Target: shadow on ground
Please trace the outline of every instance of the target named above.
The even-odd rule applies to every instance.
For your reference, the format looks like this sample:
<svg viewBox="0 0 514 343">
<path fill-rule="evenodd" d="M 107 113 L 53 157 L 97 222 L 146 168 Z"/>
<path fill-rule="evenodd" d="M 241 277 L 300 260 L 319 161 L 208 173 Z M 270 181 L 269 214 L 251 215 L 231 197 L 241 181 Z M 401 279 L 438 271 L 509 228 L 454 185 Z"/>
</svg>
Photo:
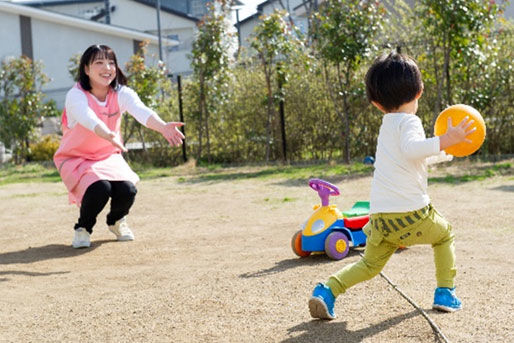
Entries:
<svg viewBox="0 0 514 343">
<path fill-rule="evenodd" d="M 300 335 L 281 341 L 281 343 L 302 343 L 325 342 L 350 342 L 354 343 L 361 342 L 365 339 L 387 330 L 399 324 L 403 321 L 421 315 L 416 309 L 408 313 L 389 318 L 377 324 L 354 331 L 348 330 L 346 322 L 315 320 L 305 322 L 288 329 L 289 334 L 301 333 Z M 434 342 L 440 342 L 439 336 L 434 333 Z"/>
<path fill-rule="evenodd" d="M 0 253 L 0 265 L 17 264 L 29 264 L 46 260 L 68 258 L 78 256 L 90 252 L 95 249 L 106 243 L 116 242 L 112 240 L 101 240 L 92 242 L 91 247 L 87 249 L 74 249 L 69 245 L 57 244 L 53 244 L 37 247 L 29 247 L 23 250 L 3 253 Z"/>
<path fill-rule="evenodd" d="M 504 186 L 499 186 L 491 189 L 495 190 L 498 190 L 506 192 L 514 192 L 514 185 L 502 185 Z"/>
<path fill-rule="evenodd" d="M 32 277 L 47 276 L 54 275 L 67 274 L 71 272 L 69 271 L 53 272 L 42 273 L 38 272 L 20 271 L 11 271 L 8 270 L 4 271 L 0 271 L 0 276 L 13 275 L 19 275 Z M 9 280 L 9 279 L 5 277 L 0 277 L 0 282 L 10 281 Z"/>
<path fill-rule="evenodd" d="M 239 277 L 244 278 L 250 278 L 261 277 L 274 274 L 280 273 L 285 271 L 291 269 L 304 266 L 311 266 L 328 263 L 332 263 L 336 262 L 324 254 L 318 254 L 316 255 L 312 255 L 308 257 L 302 258 L 299 257 L 297 258 L 288 259 L 276 262 L 274 266 L 268 268 L 253 272 L 249 272 L 239 275 Z M 351 250 L 347 256 L 347 257 L 356 256 L 362 251 L 358 250 Z"/>
</svg>

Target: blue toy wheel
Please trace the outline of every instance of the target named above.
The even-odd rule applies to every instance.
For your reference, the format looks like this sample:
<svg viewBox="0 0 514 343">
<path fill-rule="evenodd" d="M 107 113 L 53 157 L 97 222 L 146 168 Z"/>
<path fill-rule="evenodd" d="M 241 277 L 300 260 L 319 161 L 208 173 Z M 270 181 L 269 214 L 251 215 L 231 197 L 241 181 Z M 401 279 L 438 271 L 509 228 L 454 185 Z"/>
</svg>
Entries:
<svg viewBox="0 0 514 343">
<path fill-rule="evenodd" d="M 325 251 L 328 256 L 332 259 L 336 260 L 340 260 L 344 258 L 348 254 L 350 246 L 349 241 L 345 234 L 338 231 L 334 231 L 328 235 L 325 241 Z"/>
</svg>

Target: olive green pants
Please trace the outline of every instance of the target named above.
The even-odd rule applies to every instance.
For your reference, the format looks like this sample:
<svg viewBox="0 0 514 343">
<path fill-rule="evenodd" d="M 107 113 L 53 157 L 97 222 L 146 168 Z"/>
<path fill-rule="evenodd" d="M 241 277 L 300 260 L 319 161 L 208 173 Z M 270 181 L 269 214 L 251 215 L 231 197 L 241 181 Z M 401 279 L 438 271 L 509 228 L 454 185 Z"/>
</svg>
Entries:
<svg viewBox="0 0 514 343">
<path fill-rule="evenodd" d="M 370 279 L 379 274 L 393 253 L 401 246 L 408 246 L 420 244 L 431 244 L 434 252 L 437 286 L 453 288 L 455 275 L 456 275 L 454 245 L 454 236 L 451 225 L 430 205 L 415 211 L 400 213 L 384 213 L 372 214 L 369 223 L 363 228 L 367 236 L 367 241 L 364 255 L 358 262 L 348 265 L 329 278 L 327 284 L 336 297 L 357 283 Z"/>
</svg>

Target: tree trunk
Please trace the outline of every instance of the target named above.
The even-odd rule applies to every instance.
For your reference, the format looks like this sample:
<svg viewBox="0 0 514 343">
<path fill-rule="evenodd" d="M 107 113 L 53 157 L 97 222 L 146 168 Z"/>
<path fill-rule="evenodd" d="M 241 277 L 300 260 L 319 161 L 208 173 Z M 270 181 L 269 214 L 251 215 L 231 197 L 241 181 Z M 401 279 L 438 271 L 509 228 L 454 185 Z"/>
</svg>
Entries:
<svg viewBox="0 0 514 343">
<path fill-rule="evenodd" d="M 446 96 L 447 104 L 445 105 L 453 105 L 451 88 L 450 61 L 451 55 L 450 57 L 451 47 L 449 37 L 449 32 L 447 37 L 445 34 L 444 55 L 444 70 L 446 81 Z"/>
<path fill-rule="evenodd" d="M 433 61 L 434 74 L 436 82 L 436 99 L 433 110 L 432 124 L 431 126 L 433 135 L 433 129 L 437 117 L 441 111 L 442 107 L 442 84 L 443 86 L 442 76 L 440 76 L 437 61 L 437 57 L 436 55 L 437 49 L 432 40 L 431 43 L 431 48 L 433 57 Z"/>
<path fill-rule="evenodd" d="M 334 90 L 333 85 L 330 79 L 329 73 L 326 65 L 324 65 L 325 83 L 334 106 L 335 111 L 338 116 L 343 122 L 344 127 L 344 131 L 346 131 L 346 121 L 347 119 L 341 109 L 342 108 L 344 109 L 346 105 L 343 102 L 343 106 L 341 106 L 338 96 Z M 347 153 L 347 148 L 349 148 L 349 143 L 347 147 L 346 139 L 347 135 L 343 132 L 342 136 L 344 140 L 343 155 L 343 159 L 346 164 L 350 163 L 349 162 L 349 153 Z M 336 66 L 338 73 L 338 79 L 339 77 L 339 66 Z M 341 87 L 341 91 L 343 91 Z"/>
<path fill-rule="evenodd" d="M 343 159 L 345 164 L 350 164 L 350 107 L 348 101 L 348 92 L 346 91 L 350 86 L 351 74 L 351 70 L 348 64 L 347 69 L 345 75 L 345 83 L 343 84 L 342 80 L 342 76 L 340 72 L 340 67 L 341 66 L 337 65 L 338 77 L 340 88 L 340 94 L 342 94 L 343 102 L 343 112 L 344 112 L 342 117 L 344 128 L 343 135 L 344 133 L 344 148 Z"/>
<path fill-rule="evenodd" d="M 211 150 L 210 145 L 210 141 L 209 122 L 209 113 L 207 103 L 207 101 L 204 101 L 204 107 L 205 105 L 204 112 L 204 119 L 205 123 L 204 123 L 206 139 L 207 153 L 207 158 L 209 163 L 213 162 L 212 161 Z"/>
<path fill-rule="evenodd" d="M 199 105 L 199 110 L 198 131 L 198 138 L 199 140 L 198 145 L 197 156 L 197 160 L 200 160 L 202 156 L 202 152 L 203 130 L 203 115 L 205 99 L 204 88 L 204 80 L 203 75 L 200 75 L 199 86 L 200 84 Z"/>
<path fill-rule="evenodd" d="M 270 159 L 271 147 L 272 124 L 273 116 L 274 118 L 273 99 L 271 79 L 271 65 L 268 65 L 265 60 L 263 62 L 264 70 L 265 74 L 267 91 L 267 112 L 266 135 L 266 163 L 268 163 Z"/>
</svg>

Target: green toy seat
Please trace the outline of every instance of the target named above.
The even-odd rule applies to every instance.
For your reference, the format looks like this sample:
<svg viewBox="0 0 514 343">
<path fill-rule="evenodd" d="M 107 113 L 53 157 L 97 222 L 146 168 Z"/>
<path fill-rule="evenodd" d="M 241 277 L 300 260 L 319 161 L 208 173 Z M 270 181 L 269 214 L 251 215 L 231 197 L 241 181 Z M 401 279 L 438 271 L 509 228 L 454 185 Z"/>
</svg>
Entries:
<svg viewBox="0 0 514 343">
<path fill-rule="evenodd" d="M 367 215 L 369 212 L 370 206 L 369 201 L 357 201 L 359 202 L 355 202 L 351 209 L 347 211 L 343 212 L 342 211 L 343 216 L 348 218 L 353 217 Z"/>
</svg>

